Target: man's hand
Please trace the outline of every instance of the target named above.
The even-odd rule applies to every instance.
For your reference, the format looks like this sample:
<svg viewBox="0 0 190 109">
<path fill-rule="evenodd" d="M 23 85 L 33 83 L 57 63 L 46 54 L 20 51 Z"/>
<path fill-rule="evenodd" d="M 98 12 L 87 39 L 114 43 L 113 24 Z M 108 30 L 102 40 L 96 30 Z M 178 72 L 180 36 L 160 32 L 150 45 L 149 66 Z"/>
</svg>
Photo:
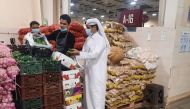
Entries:
<svg viewBox="0 0 190 109">
<path fill-rule="evenodd" d="M 81 52 L 76 49 L 72 49 L 68 51 L 68 54 L 70 54 L 70 56 L 75 56 L 81 54 L 79 53 Z"/>
</svg>

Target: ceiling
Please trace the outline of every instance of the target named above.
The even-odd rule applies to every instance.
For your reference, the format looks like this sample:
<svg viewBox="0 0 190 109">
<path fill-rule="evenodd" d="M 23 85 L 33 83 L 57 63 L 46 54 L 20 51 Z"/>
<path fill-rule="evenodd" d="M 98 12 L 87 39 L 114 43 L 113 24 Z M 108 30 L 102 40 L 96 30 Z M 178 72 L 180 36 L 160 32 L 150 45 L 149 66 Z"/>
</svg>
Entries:
<svg viewBox="0 0 190 109">
<path fill-rule="evenodd" d="M 87 18 L 92 17 L 96 17 L 100 19 L 102 19 L 102 21 L 107 20 L 115 20 L 119 14 L 120 11 L 124 9 L 133 9 L 140 8 L 144 10 L 142 11 L 146 11 L 148 16 L 152 16 L 153 12 L 154 13 L 158 14 L 159 6 L 159 0 L 137 0 L 136 4 L 135 5 L 131 5 L 131 1 L 132 2 L 136 0 L 71 0 L 72 3 L 74 3 L 74 6 L 71 6 L 71 12 L 73 12 L 73 14 L 71 16 L 74 18 L 86 20 L 83 17 Z M 104 15 L 104 18 L 100 17 L 103 15 Z M 97 10 L 92 10 L 95 8 Z"/>
</svg>

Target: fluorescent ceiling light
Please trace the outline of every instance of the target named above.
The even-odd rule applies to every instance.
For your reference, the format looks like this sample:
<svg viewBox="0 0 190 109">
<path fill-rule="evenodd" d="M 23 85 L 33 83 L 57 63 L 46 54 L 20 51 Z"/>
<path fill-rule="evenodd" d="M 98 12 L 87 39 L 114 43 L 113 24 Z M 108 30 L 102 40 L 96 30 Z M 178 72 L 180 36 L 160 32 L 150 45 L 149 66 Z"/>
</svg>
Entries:
<svg viewBox="0 0 190 109">
<path fill-rule="evenodd" d="M 153 13 L 152 16 L 157 16 L 157 14 L 155 13 Z"/>
<path fill-rule="evenodd" d="M 75 12 L 70 12 L 71 15 L 75 14 L 73 13 Z"/>
<path fill-rule="evenodd" d="M 144 10 L 143 14 L 147 14 L 146 10 L 145 12 Z"/>
<path fill-rule="evenodd" d="M 131 5 L 135 5 L 137 3 L 135 1 L 130 3 Z"/>
<path fill-rule="evenodd" d="M 105 22 L 100 22 L 103 24 Z"/>
<path fill-rule="evenodd" d="M 98 9 L 94 8 L 93 7 L 93 11 L 96 11 Z"/>
<path fill-rule="evenodd" d="M 81 19 L 85 20 L 87 18 L 84 17 Z"/>
<path fill-rule="evenodd" d="M 134 0 L 135 2 L 139 0 Z"/>
<path fill-rule="evenodd" d="M 101 14 L 101 18 L 104 18 L 106 16 L 102 15 Z"/>
<path fill-rule="evenodd" d="M 70 6 L 74 6 L 74 3 L 70 3 Z"/>
</svg>

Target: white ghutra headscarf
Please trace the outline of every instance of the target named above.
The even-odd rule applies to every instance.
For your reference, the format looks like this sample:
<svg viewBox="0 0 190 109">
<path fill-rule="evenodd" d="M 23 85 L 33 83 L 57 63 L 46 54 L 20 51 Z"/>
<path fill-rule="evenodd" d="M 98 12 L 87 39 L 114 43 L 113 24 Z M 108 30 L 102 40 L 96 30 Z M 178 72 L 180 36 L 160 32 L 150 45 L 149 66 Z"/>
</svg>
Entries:
<svg viewBox="0 0 190 109">
<path fill-rule="evenodd" d="M 86 23 L 86 25 L 93 25 L 97 24 L 98 28 L 99 28 L 98 32 L 105 40 L 107 52 L 109 53 L 110 49 L 110 45 L 108 40 L 104 31 L 104 29 L 102 25 L 98 19 L 96 18 L 91 18 L 93 19 L 88 19 Z"/>
</svg>

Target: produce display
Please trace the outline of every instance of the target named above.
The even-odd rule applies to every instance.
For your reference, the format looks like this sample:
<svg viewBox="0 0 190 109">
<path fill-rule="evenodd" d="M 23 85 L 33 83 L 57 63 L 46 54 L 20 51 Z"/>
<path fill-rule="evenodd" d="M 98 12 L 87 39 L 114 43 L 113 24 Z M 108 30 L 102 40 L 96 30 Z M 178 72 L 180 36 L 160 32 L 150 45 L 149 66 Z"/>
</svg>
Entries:
<svg viewBox="0 0 190 109">
<path fill-rule="evenodd" d="M 59 61 L 55 61 L 51 58 L 36 58 L 35 56 L 35 58 L 30 55 L 26 55 L 21 53 L 18 51 L 14 51 L 13 54 L 13 56 L 16 60 L 20 68 L 20 73 L 23 74 L 38 74 L 44 72 L 60 72 L 61 70 L 61 62 Z"/>
<path fill-rule="evenodd" d="M 11 51 L 5 44 L 1 43 L 0 44 L 0 50 L 1 48 L 0 55 L 0 93 L 1 91 L 0 96 L 0 109 L 16 109 L 15 106 L 15 104 L 11 101 L 13 100 L 12 97 L 11 91 L 14 91 L 16 88 L 14 81 L 16 77 L 16 76 L 19 72 L 20 71 L 15 60 L 16 59 L 13 59 L 11 55 Z"/>
<path fill-rule="evenodd" d="M 75 21 L 71 22 L 71 23 L 69 27 L 69 31 L 75 36 L 75 43 L 74 48 L 80 50 L 81 50 L 86 39 L 87 35 L 83 26 L 83 25 Z"/>
<path fill-rule="evenodd" d="M 42 37 L 37 38 L 39 37 L 35 38 L 34 37 L 34 42 L 40 45 L 47 45 L 47 44 L 44 38 Z"/>
<path fill-rule="evenodd" d="M 145 89 L 146 85 L 151 83 L 155 76 L 156 67 L 152 68 L 153 69 L 148 69 L 145 67 L 145 63 L 141 61 L 137 58 L 132 58 L 128 56 L 128 52 L 134 48 L 138 46 L 128 34 L 124 32 L 125 28 L 124 26 L 115 22 L 106 22 L 106 26 L 105 31 L 107 37 L 109 41 L 111 46 L 111 50 L 109 55 L 108 58 L 109 59 L 108 70 L 107 90 L 106 97 L 106 105 L 110 107 L 118 107 L 123 106 L 128 104 L 132 104 L 139 101 L 143 99 L 143 90 Z M 143 53 L 137 53 L 138 56 L 141 57 Z M 146 60 L 151 60 L 150 57 L 146 57 Z M 133 54 L 132 52 L 131 55 Z"/>
<path fill-rule="evenodd" d="M 17 63 L 28 62 L 32 61 L 33 60 L 32 56 L 28 55 L 24 55 L 18 51 L 15 51 L 12 53 L 14 58 L 15 58 Z"/>
<path fill-rule="evenodd" d="M 74 48 L 76 49 L 81 50 L 86 39 L 87 35 L 84 28 L 82 24 L 81 24 L 76 21 L 72 21 L 69 27 L 69 31 L 75 36 L 75 43 Z M 58 24 L 53 24 L 55 25 L 47 26 L 42 26 L 41 25 L 40 30 L 43 34 L 48 35 L 57 30 L 61 28 L 60 27 Z M 23 44 L 23 39 L 25 35 L 29 32 L 31 32 L 31 29 L 29 28 L 22 28 L 17 32 L 19 33 L 19 37 L 18 38 L 20 43 Z M 50 41 L 48 41 L 52 44 L 53 48 L 53 50 L 56 46 L 56 42 L 52 40 Z M 34 41 L 41 44 L 46 44 L 40 40 L 36 39 L 38 40 Z"/>
<path fill-rule="evenodd" d="M 40 30 L 43 34 L 48 35 L 55 31 L 56 30 L 57 30 L 61 27 L 59 25 L 55 24 L 54 25 L 48 26 L 42 26 L 41 25 Z M 29 28 L 22 28 L 17 32 L 19 33 L 19 37 L 18 38 L 20 43 L 23 44 L 23 39 L 25 35 L 29 32 L 31 32 L 31 29 Z"/>
</svg>

